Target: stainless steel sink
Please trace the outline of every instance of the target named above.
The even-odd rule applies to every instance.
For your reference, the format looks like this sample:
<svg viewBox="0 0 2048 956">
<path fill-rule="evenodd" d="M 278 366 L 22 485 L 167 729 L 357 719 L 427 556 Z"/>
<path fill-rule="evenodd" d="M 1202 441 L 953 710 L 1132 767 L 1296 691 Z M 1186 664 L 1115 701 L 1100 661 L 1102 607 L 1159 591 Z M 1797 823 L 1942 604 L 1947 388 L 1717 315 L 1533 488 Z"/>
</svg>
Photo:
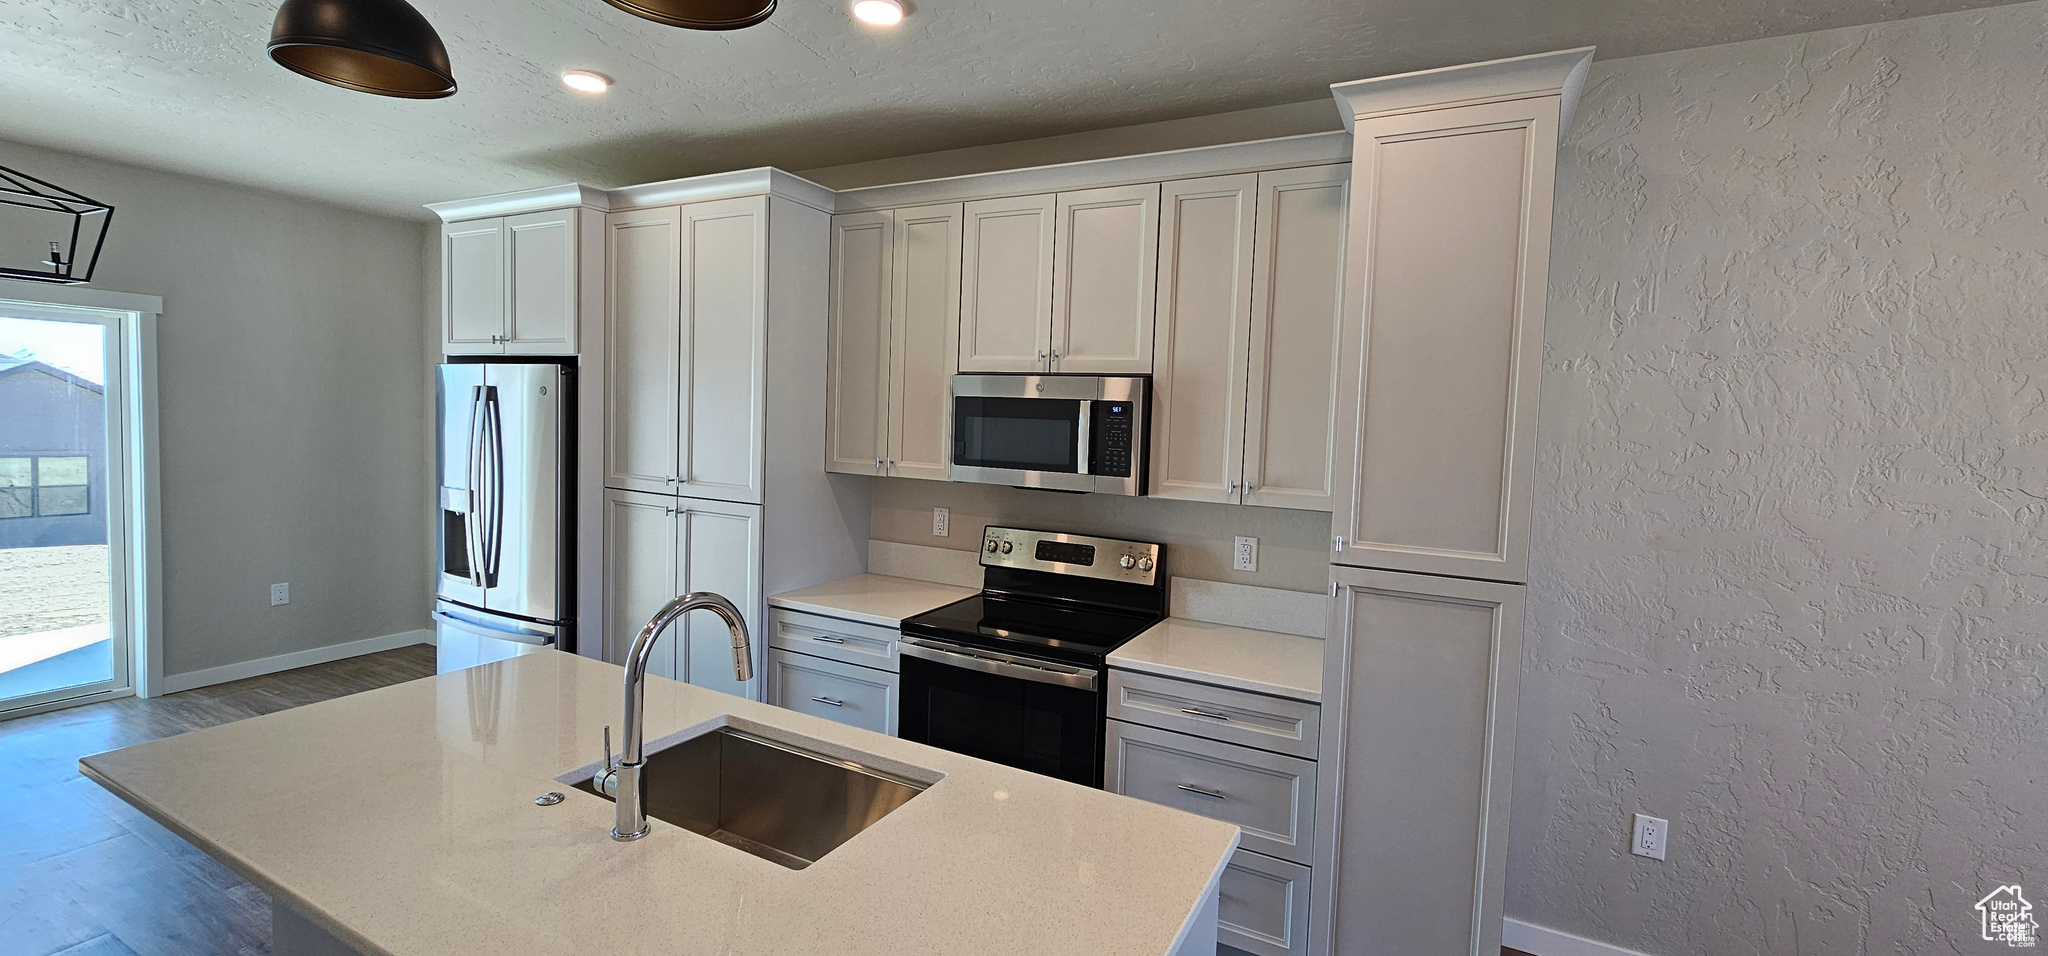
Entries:
<svg viewBox="0 0 2048 956">
<path fill-rule="evenodd" d="M 793 869 L 805 868 L 922 792 L 928 784 L 724 726 L 648 755 L 643 776 L 647 815 Z M 598 796 L 607 796 L 590 780 L 573 785 Z"/>
</svg>

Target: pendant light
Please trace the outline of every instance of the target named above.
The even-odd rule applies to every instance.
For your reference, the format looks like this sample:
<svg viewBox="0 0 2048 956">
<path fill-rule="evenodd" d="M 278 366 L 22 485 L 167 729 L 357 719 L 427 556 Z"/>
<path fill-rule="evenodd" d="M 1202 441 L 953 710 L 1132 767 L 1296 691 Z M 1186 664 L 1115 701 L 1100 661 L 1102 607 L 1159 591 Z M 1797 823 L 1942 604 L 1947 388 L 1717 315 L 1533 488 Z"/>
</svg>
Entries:
<svg viewBox="0 0 2048 956">
<path fill-rule="evenodd" d="M 268 53 L 277 64 L 310 78 L 355 91 L 402 98 L 427 99 L 450 96 L 457 90 L 444 44 L 424 17 L 404 0 L 285 0 L 275 17 Z"/>
<path fill-rule="evenodd" d="M 767 20 L 776 10 L 776 0 L 605 0 L 612 6 L 647 20 L 688 29 L 722 31 L 749 27 Z"/>
</svg>

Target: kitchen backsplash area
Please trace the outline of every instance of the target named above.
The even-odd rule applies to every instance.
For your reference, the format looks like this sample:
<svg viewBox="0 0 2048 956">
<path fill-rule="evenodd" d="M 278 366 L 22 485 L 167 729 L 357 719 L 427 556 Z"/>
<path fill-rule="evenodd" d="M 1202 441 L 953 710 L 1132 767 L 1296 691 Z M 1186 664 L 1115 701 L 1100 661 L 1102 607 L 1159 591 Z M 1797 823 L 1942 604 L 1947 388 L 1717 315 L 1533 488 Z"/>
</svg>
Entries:
<svg viewBox="0 0 2048 956">
<path fill-rule="evenodd" d="M 1154 498 L 1071 494 L 987 485 L 879 477 L 874 479 L 870 536 L 875 540 L 968 551 L 978 548 L 982 528 L 990 524 L 1159 542 L 1167 545 L 1169 575 L 1306 592 L 1327 590 L 1329 515 L 1325 512 L 1211 504 Z M 1236 536 L 1258 537 L 1257 571 L 1233 571 L 1233 549 Z M 949 535 L 940 538 L 933 533 L 933 508 L 949 508 Z"/>
</svg>

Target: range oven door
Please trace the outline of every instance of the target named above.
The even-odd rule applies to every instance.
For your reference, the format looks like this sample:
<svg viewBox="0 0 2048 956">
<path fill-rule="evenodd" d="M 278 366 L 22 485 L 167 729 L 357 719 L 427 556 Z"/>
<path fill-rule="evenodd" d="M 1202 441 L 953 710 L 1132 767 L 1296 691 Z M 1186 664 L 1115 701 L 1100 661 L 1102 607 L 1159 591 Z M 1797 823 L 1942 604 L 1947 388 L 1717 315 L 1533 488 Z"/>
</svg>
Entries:
<svg viewBox="0 0 2048 956">
<path fill-rule="evenodd" d="M 1131 495 L 1144 495 L 1147 379 L 1022 375 L 958 375 L 953 379 L 952 442 L 949 476 L 952 480 L 1058 490 Z"/>
<path fill-rule="evenodd" d="M 898 735 L 905 739 L 1090 786 L 1100 787 L 1104 733 L 1100 672 L 908 636 L 899 642 L 901 676 Z"/>
</svg>

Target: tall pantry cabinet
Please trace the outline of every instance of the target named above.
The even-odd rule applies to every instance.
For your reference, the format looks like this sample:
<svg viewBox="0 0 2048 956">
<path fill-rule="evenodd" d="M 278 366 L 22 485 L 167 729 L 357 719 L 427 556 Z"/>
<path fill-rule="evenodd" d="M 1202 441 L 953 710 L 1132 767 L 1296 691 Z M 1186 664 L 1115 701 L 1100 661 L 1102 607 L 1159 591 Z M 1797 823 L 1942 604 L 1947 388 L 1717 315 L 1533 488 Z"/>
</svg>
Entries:
<svg viewBox="0 0 2048 956">
<path fill-rule="evenodd" d="M 826 324 L 830 192 L 775 170 L 755 170 L 616 190 L 605 222 L 605 309 L 585 330 L 584 395 L 601 397 L 602 415 L 586 418 L 581 470 L 602 493 L 601 512 L 581 536 L 585 568 L 597 564 L 602 582 L 583 602 L 584 633 L 603 634 L 606 660 L 621 661 L 639 628 L 669 599 L 694 590 L 716 591 L 740 606 L 755 637 L 756 674 L 767 675 L 765 595 L 861 571 L 866 517 L 864 497 L 840 496 L 815 462 L 825 438 Z M 732 679 L 727 630 L 711 615 L 691 615 L 655 644 L 650 672 L 760 700 L 762 680 L 742 685 Z"/>
<path fill-rule="evenodd" d="M 1311 949 L 1343 956 L 1406 956 L 1419 953 L 1494 956 L 1501 948 L 1503 886 L 1540 363 L 1557 147 L 1593 55 L 1582 49 L 1341 84 L 1333 89 L 1354 139 L 1337 403 L 1338 446 L 1331 543 L 1334 610 L 1326 652 Z"/>
</svg>

